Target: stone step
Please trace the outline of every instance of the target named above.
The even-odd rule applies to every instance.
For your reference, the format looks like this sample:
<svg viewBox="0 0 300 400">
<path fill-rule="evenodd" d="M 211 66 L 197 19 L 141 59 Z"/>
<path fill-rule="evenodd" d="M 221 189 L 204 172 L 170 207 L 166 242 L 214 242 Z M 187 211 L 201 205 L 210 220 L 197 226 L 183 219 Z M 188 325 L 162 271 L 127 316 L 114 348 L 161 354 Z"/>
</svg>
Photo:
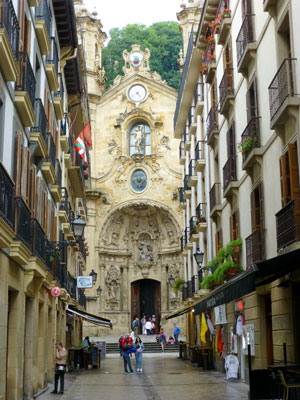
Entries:
<svg viewBox="0 0 300 400">
<path fill-rule="evenodd" d="M 161 352 L 161 348 L 160 344 L 152 343 L 144 343 L 144 352 L 147 353 L 156 353 Z M 118 353 L 119 353 L 119 347 L 118 343 L 107 343 L 106 346 L 106 350 L 107 354 Z M 165 349 L 165 352 L 177 352 L 180 350 L 179 349 L 178 345 L 174 344 L 168 344 Z"/>
</svg>

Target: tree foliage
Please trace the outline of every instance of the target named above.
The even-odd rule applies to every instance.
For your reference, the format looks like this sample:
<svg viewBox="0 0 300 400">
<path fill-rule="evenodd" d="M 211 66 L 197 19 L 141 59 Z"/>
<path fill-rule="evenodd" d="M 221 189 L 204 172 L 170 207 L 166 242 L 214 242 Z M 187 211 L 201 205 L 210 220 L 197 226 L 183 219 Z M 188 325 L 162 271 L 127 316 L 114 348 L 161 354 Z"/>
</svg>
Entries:
<svg viewBox="0 0 300 400">
<path fill-rule="evenodd" d="M 180 75 L 177 61 L 180 49 L 182 46 L 182 37 L 180 32 L 178 23 L 174 22 L 157 22 L 148 27 L 144 25 L 138 24 L 127 25 L 124 29 L 114 28 L 109 31 L 111 39 L 108 44 L 102 51 L 103 59 L 103 65 L 106 71 L 107 85 L 107 89 L 117 75 L 123 75 L 122 69 L 124 62 L 122 55 L 123 50 L 131 51 L 131 44 L 140 44 L 142 50 L 149 48 L 151 53 L 150 64 L 150 68 L 152 72 L 156 71 L 166 80 L 169 85 L 177 89 L 179 88 L 180 79 Z"/>
</svg>

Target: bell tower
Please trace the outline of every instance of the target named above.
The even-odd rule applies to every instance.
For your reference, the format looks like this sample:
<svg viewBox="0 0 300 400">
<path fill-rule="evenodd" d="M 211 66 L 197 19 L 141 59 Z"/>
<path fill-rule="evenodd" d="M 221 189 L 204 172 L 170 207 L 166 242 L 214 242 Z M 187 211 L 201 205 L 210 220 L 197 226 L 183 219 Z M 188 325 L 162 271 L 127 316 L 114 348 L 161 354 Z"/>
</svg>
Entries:
<svg viewBox="0 0 300 400">
<path fill-rule="evenodd" d="M 180 30 L 182 34 L 183 40 L 183 50 L 184 58 L 187 51 L 188 42 L 190 34 L 192 30 L 194 24 L 194 31 L 197 29 L 200 19 L 203 4 L 203 0 L 188 0 L 188 4 L 186 4 L 186 0 L 182 0 L 181 6 L 182 10 L 177 14 L 177 18 L 179 22 L 180 26 Z"/>
</svg>

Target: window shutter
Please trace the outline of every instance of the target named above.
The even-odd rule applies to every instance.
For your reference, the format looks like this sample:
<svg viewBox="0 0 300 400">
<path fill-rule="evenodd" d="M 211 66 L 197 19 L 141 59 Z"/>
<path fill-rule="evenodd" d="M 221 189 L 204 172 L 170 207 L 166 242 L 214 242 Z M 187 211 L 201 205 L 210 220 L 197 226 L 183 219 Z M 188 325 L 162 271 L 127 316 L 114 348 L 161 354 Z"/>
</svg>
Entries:
<svg viewBox="0 0 300 400">
<path fill-rule="evenodd" d="M 48 122 L 49 120 L 49 91 L 47 87 L 45 87 L 45 93 L 44 104 L 44 108 L 47 119 Z"/>
<path fill-rule="evenodd" d="M 21 189 L 20 187 L 21 196 L 28 206 L 29 204 L 29 182 L 30 162 L 30 152 L 29 148 L 25 147 L 22 147 L 21 152 L 22 156 L 21 158 L 22 162 L 21 167 Z"/>
<path fill-rule="evenodd" d="M 24 39 L 24 49 L 27 54 L 31 53 L 30 52 L 30 45 L 31 27 L 31 23 L 25 16 Z"/>
<path fill-rule="evenodd" d="M 36 182 L 36 167 L 37 166 L 33 165 L 32 166 L 30 169 L 29 188 L 29 207 L 32 212 L 33 217 L 35 214 L 35 192 L 36 186 L 35 188 Z"/>
<path fill-rule="evenodd" d="M 22 150 L 21 142 L 22 140 L 22 136 L 20 132 L 16 132 L 15 147 L 15 168 L 14 172 L 15 188 L 15 195 L 20 197 L 21 193 L 21 170 Z"/>
<path fill-rule="evenodd" d="M 47 199 L 47 192 L 46 195 L 46 202 L 45 219 L 45 231 L 46 235 L 50 240 L 50 226 L 51 228 L 50 221 L 50 201 L 51 200 Z"/>
<path fill-rule="evenodd" d="M 19 42 L 19 50 L 21 53 L 24 49 L 24 45 L 25 29 L 25 0 L 19 0 Z"/>
<path fill-rule="evenodd" d="M 42 190 L 42 203 L 41 218 L 40 223 L 44 231 L 46 231 L 46 214 L 47 194 L 45 190 Z"/>
<path fill-rule="evenodd" d="M 238 208 L 235 212 L 235 216 L 236 232 L 236 239 L 240 236 L 239 225 L 239 212 Z"/>
<path fill-rule="evenodd" d="M 255 191 L 252 191 L 251 194 L 251 200 L 250 198 L 251 204 L 251 217 L 252 231 L 253 233 L 256 229 L 255 216 Z"/>
<path fill-rule="evenodd" d="M 290 185 L 291 199 L 293 200 L 300 197 L 299 173 L 298 160 L 297 152 L 297 148 L 296 144 L 289 144 L 288 147 L 288 160 L 289 164 L 290 180 Z"/>
<path fill-rule="evenodd" d="M 235 155 L 236 154 L 235 147 L 235 140 L 234 125 L 234 121 L 230 127 L 229 131 L 227 133 L 227 152 L 228 158 Z"/>
<path fill-rule="evenodd" d="M 287 203 L 289 201 L 288 196 L 288 186 L 289 176 L 288 178 L 289 173 L 288 169 L 286 153 L 280 157 L 280 173 L 281 191 L 282 207 L 284 207 Z"/>
<path fill-rule="evenodd" d="M 239 236 L 239 219 L 238 210 L 236 210 L 230 217 L 230 229 L 231 233 L 230 238 L 231 236 L 231 241 L 234 240 L 236 240 Z"/>
<path fill-rule="evenodd" d="M 257 117 L 259 115 L 258 112 L 258 104 L 257 87 L 257 81 L 256 76 L 253 81 L 253 99 L 254 103 L 253 106 L 252 115 L 253 117 Z"/>
<path fill-rule="evenodd" d="M 231 215 L 230 218 L 230 239 L 231 241 L 234 240 L 234 215 Z"/>
<path fill-rule="evenodd" d="M 41 179 L 42 178 L 38 177 L 36 179 L 36 185 L 35 202 L 35 213 L 34 215 L 36 219 L 40 222 L 41 216 Z"/>
</svg>

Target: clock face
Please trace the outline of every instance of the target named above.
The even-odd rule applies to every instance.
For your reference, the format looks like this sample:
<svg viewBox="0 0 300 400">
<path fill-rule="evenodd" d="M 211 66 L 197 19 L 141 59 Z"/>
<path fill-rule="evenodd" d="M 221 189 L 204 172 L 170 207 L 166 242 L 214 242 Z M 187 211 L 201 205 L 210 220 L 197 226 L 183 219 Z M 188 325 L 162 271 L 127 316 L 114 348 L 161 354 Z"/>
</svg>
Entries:
<svg viewBox="0 0 300 400">
<path fill-rule="evenodd" d="M 128 91 L 128 96 L 130 100 L 137 103 L 137 102 L 141 102 L 145 99 L 147 95 L 147 91 L 145 87 L 144 86 L 139 84 L 134 84 L 136 85 L 131 86 Z"/>
</svg>

